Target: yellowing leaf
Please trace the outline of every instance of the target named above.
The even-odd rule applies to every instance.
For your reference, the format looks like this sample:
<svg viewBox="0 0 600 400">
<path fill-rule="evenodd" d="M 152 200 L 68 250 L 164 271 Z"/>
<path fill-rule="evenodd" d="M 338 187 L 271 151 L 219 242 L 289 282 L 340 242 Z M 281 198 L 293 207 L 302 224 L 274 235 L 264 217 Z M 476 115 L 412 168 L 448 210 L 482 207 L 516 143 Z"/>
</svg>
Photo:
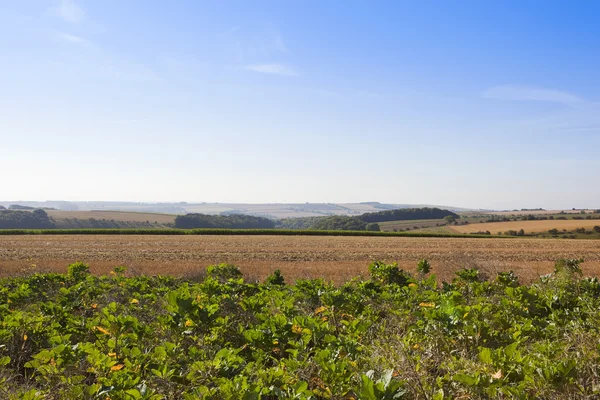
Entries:
<svg viewBox="0 0 600 400">
<path fill-rule="evenodd" d="M 138 300 L 134 298 L 135 299 L 132 299 L 130 303 L 133 304 L 138 304 L 139 302 L 139 300 Z"/>
<path fill-rule="evenodd" d="M 111 357 L 116 358 L 116 354 L 115 352 L 111 352 L 107 354 L 109 355 L 107 356 Z"/>
<path fill-rule="evenodd" d="M 499 370 L 498 371 L 490 376 L 494 379 L 501 379 L 503 375 L 502 376 L 502 372 L 503 371 Z"/>
<path fill-rule="evenodd" d="M 315 310 L 315 314 L 318 314 L 323 312 L 327 310 L 327 307 L 325 306 L 320 306 L 322 307 L 319 307 Z"/>
<path fill-rule="evenodd" d="M 93 303 L 91 306 L 92 309 L 96 309 L 98 305 L 97 303 Z"/>
<path fill-rule="evenodd" d="M 185 325 L 187 327 L 191 327 L 193 324 L 194 323 L 190 320 L 186 320 Z"/>
<path fill-rule="evenodd" d="M 419 305 L 419 306 L 424 307 L 434 307 L 435 305 L 434 303 L 430 302 L 421 302 Z"/>
<path fill-rule="evenodd" d="M 107 335 L 110 335 L 110 332 L 104 328 L 99 326 L 96 326 L 95 329 L 100 332 Z"/>
<path fill-rule="evenodd" d="M 302 327 L 301 327 L 297 325 L 293 325 L 292 328 L 292 332 L 295 333 L 302 333 Z"/>
<path fill-rule="evenodd" d="M 120 370 L 125 366 L 122 364 L 119 364 L 115 365 L 111 367 L 111 371 L 116 371 Z"/>
<path fill-rule="evenodd" d="M 23 336 L 23 340 L 26 341 L 27 341 L 28 337 L 26 334 L 24 335 Z"/>
</svg>

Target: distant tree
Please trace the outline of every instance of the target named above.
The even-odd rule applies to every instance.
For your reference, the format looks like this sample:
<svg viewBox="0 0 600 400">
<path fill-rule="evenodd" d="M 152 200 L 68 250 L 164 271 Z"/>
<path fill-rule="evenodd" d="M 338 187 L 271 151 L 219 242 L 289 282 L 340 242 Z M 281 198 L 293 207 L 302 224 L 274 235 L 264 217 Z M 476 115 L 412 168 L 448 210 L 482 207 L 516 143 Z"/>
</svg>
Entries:
<svg viewBox="0 0 600 400">
<path fill-rule="evenodd" d="M 19 210 L 0 210 L 0 229 L 42 229 L 55 228 L 55 224 L 48 216 L 44 210 L 37 209 L 32 212 Z"/>
<path fill-rule="evenodd" d="M 596 233 L 600 233 L 600 226 L 594 226 L 593 229 Z"/>
<path fill-rule="evenodd" d="M 368 223 L 365 229 L 368 231 L 380 231 L 380 227 L 379 224 L 375 223 Z"/>
<path fill-rule="evenodd" d="M 25 206 L 13 204 L 8 207 L 9 210 L 34 210 L 35 208 L 36 207 Z"/>
<path fill-rule="evenodd" d="M 359 217 L 362 221 L 370 223 L 371 222 L 399 221 L 404 220 L 440 219 L 450 215 L 456 219 L 460 216 L 448 210 L 436 208 L 422 207 L 424 208 L 412 208 L 389 210 L 364 214 Z"/>
<path fill-rule="evenodd" d="M 275 222 L 267 218 L 240 214 L 236 214 L 224 216 L 220 215 L 192 214 L 187 214 L 185 215 L 178 215 L 175 219 L 175 227 L 185 229 L 208 228 L 239 229 L 271 229 L 275 227 Z"/>
<path fill-rule="evenodd" d="M 444 219 L 448 224 L 452 224 L 456 222 L 456 220 L 455 216 L 451 215 L 449 215 L 444 218 Z"/>
</svg>

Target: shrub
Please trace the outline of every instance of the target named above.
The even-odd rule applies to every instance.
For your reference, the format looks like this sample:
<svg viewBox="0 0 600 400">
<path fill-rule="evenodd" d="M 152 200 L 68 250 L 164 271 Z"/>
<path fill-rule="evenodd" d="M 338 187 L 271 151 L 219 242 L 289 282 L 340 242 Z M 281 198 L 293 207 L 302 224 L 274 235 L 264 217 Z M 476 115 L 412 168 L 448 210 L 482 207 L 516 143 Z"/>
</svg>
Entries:
<svg viewBox="0 0 600 400">
<path fill-rule="evenodd" d="M 366 226 L 365 230 L 370 231 L 380 231 L 380 227 L 379 224 L 375 223 L 367 223 Z"/>
<path fill-rule="evenodd" d="M 421 259 L 417 264 L 417 270 L 420 274 L 425 275 L 429 273 L 431 269 L 431 266 L 427 259 Z"/>
<path fill-rule="evenodd" d="M 270 275 L 266 278 L 265 283 L 267 284 L 278 285 L 282 285 L 286 284 L 284 278 L 279 269 L 277 269 Z"/>
<path fill-rule="evenodd" d="M 455 273 L 458 278 L 467 282 L 475 282 L 479 280 L 480 276 L 480 272 L 478 269 L 474 268 L 469 269 L 465 268 L 460 270 Z"/>
<path fill-rule="evenodd" d="M 77 281 L 83 281 L 90 274 L 88 265 L 82 262 L 77 262 L 68 266 L 68 275 L 73 279 Z"/>
<path fill-rule="evenodd" d="M 224 263 L 217 265 L 212 265 L 208 266 L 206 270 L 207 276 L 218 279 L 220 281 L 226 281 L 230 279 L 238 279 L 242 277 L 241 271 L 235 265 Z"/>
<path fill-rule="evenodd" d="M 582 271 L 580 265 L 584 260 L 582 259 L 563 259 L 556 260 L 554 271 L 555 274 L 560 274 L 565 273 L 569 275 L 581 275 Z"/>
<path fill-rule="evenodd" d="M 371 279 L 381 284 L 397 284 L 401 286 L 404 286 L 411 282 L 412 278 L 410 273 L 398 268 L 398 263 L 387 264 L 380 261 L 375 261 L 369 265 L 369 272 Z"/>
<path fill-rule="evenodd" d="M 496 281 L 499 283 L 504 286 L 514 287 L 518 287 L 519 285 L 519 281 L 517 275 L 512 271 L 508 271 L 510 272 L 501 272 L 497 274 Z"/>
</svg>

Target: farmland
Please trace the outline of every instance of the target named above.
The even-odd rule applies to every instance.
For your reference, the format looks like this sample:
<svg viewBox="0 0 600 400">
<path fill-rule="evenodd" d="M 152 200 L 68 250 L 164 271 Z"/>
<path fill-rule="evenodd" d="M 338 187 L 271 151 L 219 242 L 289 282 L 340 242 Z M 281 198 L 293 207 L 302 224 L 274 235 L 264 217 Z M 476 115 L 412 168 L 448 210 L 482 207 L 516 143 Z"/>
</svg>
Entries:
<svg viewBox="0 0 600 400">
<path fill-rule="evenodd" d="M 123 211 L 106 211 L 102 210 L 86 211 L 73 211 L 47 210 L 48 216 L 52 218 L 56 223 L 57 228 L 74 228 L 79 227 L 78 222 L 88 221 L 91 219 L 99 221 L 114 221 L 118 223 L 128 223 L 134 227 L 144 223 L 149 227 L 163 227 L 174 223 L 175 219 L 175 215 L 159 213 L 131 212 Z"/>
<path fill-rule="evenodd" d="M 201 273 L 207 265 L 226 262 L 238 265 L 247 278 L 261 280 L 278 267 L 289 279 L 320 278 L 340 283 L 356 276 L 365 274 L 369 263 L 375 260 L 399 262 L 402 267 L 413 268 L 417 260 L 426 258 L 431 261 L 434 272 L 443 279 L 449 279 L 456 270 L 463 267 L 478 267 L 493 274 L 497 271 L 513 270 L 527 281 L 552 271 L 554 260 L 565 257 L 572 258 L 583 257 L 586 261 L 583 265 L 585 273 L 594 274 L 600 273 L 600 240 L 565 240 L 509 238 L 505 239 L 381 237 L 323 236 L 177 235 L 172 236 L 146 235 L 31 235 L 27 236 L 0 236 L 0 274 L 7 276 L 37 271 L 50 272 L 64 271 L 64 266 L 76 261 L 88 262 L 94 274 L 108 274 L 116 265 L 126 265 L 132 272 L 140 274 L 166 274 L 178 276 L 191 276 Z"/>
<path fill-rule="evenodd" d="M 589 220 L 584 219 L 580 220 L 571 219 L 561 220 L 553 219 L 555 220 L 514 221 L 504 222 L 497 222 L 481 223 L 464 225 L 450 226 L 447 228 L 459 233 L 468 233 L 482 231 L 489 231 L 494 234 L 498 232 L 505 232 L 511 230 L 517 231 L 522 229 L 527 233 L 539 233 L 546 232 L 551 229 L 565 230 L 570 231 L 580 228 L 584 228 L 587 230 L 592 230 L 594 226 L 600 226 L 600 220 L 593 219 Z"/>
</svg>

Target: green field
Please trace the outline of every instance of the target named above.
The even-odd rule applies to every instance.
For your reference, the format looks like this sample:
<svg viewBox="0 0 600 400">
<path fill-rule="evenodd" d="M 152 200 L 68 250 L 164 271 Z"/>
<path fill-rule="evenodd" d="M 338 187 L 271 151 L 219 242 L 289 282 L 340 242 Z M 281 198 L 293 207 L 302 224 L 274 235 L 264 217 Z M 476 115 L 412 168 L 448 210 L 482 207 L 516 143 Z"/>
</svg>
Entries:
<svg viewBox="0 0 600 400">
<path fill-rule="evenodd" d="M 369 278 L 335 286 L 321 280 L 301 280 L 286 286 L 284 277 L 274 272 L 265 283 L 245 282 L 238 269 L 228 265 L 212 266 L 192 282 L 170 277 L 128 276 L 125 267 L 117 267 L 109 276 L 92 276 L 84 263 L 72 264 L 67 274 L 40 274 L 0 279 L 0 397 L 4 399 L 235 399 L 422 399 L 511 398 L 578 399 L 597 398 L 600 394 L 598 367 L 600 360 L 600 281 L 581 277 L 578 260 L 558 261 L 555 272 L 529 285 L 520 285 L 515 274 L 503 273 L 485 278 L 475 269 L 458 271 L 452 282 L 443 283 L 428 275 L 426 262 L 420 263 L 418 275 L 412 276 L 394 264 L 372 263 Z"/>
</svg>

